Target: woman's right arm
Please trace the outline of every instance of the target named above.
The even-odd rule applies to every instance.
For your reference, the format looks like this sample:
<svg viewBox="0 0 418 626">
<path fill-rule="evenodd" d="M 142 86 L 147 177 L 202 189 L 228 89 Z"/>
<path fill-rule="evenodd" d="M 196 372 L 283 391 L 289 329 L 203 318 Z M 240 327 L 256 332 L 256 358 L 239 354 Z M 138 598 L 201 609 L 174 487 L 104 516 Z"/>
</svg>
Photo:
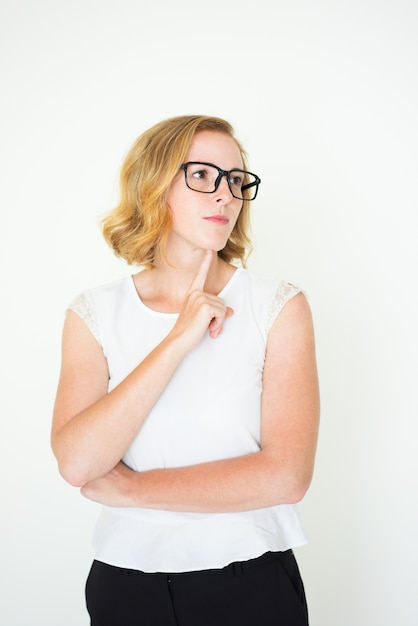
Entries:
<svg viewBox="0 0 418 626">
<path fill-rule="evenodd" d="M 164 340 L 111 392 L 107 393 L 109 377 L 107 363 L 101 347 L 80 317 L 71 310 L 67 313 L 63 332 L 61 373 L 54 408 L 51 438 L 52 448 L 58 462 L 60 473 L 72 485 L 82 487 L 87 483 L 108 473 L 122 458 L 139 431 L 148 415 L 186 354 L 197 346 L 207 331 L 215 339 L 220 332 L 225 319 L 232 313 L 221 299 L 202 291 L 213 254 L 207 252 L 187 294 L 176 324 Z"/>
<path fill-rule="evenodd" d="M 112 391 L 108 394 L 108 366 L 101 347 L 78 315 L 71 310 L 67 313 L 63 332 L 61 373 L 54 408 L 51 438 L 52 449 L 58 461 L 60 473 L 72 485 L 81 487 L 88 481 L 106 474 L 119 462 L 140 429 L 149 412 L 167 384 L 183 356 L 175 341 L 167 338 L 158 346 Z"/>
</svg>

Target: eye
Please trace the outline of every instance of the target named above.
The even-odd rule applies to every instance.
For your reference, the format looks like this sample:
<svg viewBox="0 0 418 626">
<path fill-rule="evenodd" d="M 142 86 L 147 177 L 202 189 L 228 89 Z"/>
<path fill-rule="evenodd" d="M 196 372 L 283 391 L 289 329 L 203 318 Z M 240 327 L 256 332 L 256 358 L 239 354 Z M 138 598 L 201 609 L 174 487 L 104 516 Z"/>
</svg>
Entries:
<svg viewBox="0 0 418 626">
<path fill-rule="evenodd" d="M 243 175 L 242 175 L 238 173 L 232 173 L 229 179 L 230 184 L 232 185 L 240 188 L 242 186 L 243 182 Z"/>
<path fill-rule="evenodd" d="M 203 180 L 208 177 L 208 173 L 207 170 L 203 169 L 199 169 L 197 170 L 191 172 L 191 173 L 193 177 L 194 178 L 198 180 Z"/>
</svg>

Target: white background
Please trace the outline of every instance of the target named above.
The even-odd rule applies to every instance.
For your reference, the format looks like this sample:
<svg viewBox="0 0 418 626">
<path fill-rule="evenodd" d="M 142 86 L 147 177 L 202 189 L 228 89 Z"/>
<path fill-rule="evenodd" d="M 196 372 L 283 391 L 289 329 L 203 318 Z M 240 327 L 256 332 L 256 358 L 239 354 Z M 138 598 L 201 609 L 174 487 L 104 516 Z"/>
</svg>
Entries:
<svg viewBox="0 0 418 626">
<path fill-rule="evenodd" d="M 310 605 L 311 626 L 414 626 L 418 623 L 417 562 L 417 323 L 418 87 L 418 4 L 413 0 L 284 0 L 181 2 L 166 0 L 2 0 L 0 7 L 1 83 L 0 199 L 1 325 L 1 578 L 0 623 L 4 626 L 87 626 L 83 589 L 91 558 L 90 537 L 98 509 L 60 479 L 49 445 L 50 419 L 59 369 L 61 328 L 67 303 L 82 290 L 125 275 L 132 270 L 116 259 L 101 238 L 98 217 L 116 204 L 120 163 L 134 139 L 150 125 L 173 115 L 198 113 L 218 115 L 231 121 L 250 155 L 251 168 L 262 177 L 261 193 L 253 208 L 254 251 L 249 269 L 292 281 L 307 290 L 315 318 L 322 401 L 322 422 L 314 482 L 300 509 L 311 542 L 297 551 Z"/>
</svg>

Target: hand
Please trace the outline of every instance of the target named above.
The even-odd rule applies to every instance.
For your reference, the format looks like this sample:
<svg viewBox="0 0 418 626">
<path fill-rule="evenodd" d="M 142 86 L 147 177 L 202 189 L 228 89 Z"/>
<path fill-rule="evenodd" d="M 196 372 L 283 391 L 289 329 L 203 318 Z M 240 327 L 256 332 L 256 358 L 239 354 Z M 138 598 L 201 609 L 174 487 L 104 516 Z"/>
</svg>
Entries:
<svg viewBox="0 0 418 626">
<path fill-rule="evenodd" d="M 188 350 L 195 348 L 200 342 L 208 329 L 212 339 L 217 337 L 222 333 L 224 321 L 233 314 L 232 308 L 226 306 L 223 300 L 217 296 L 204 292 L 204 287 L 213 256 L 214 252 L 208 249 L 187 293 L 177 321 L 172 332 L 174 334 L 180 334 L 188 343 Z"/>
<path fill-rule="evenodd" d="M 133 498 L 135 493 L 134 484 L 134 480 L 138 473 L 127 467 L 123 462 L 119 462 L 112 470 L 102 477 L 89 482 L 81 488 L 81 494 L 85 497 L 106 506 L 115 507 L 123 507 L 136 506 Z"/>
</svg>

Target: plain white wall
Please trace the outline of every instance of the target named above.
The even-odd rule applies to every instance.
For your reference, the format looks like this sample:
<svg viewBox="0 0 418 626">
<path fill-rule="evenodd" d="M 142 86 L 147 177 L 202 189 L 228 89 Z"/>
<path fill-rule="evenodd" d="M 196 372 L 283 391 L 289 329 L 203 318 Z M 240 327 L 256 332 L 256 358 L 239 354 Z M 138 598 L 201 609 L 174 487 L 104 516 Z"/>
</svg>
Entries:
<svg viewBox="0 0 418 626">
<path fill-rule="evenodd" d="M 322 396 L 322 423 L 314 482 L 300 508 L 311 543 L 297 551 L 308 594 L 312 626 L 417 626 L 418 602 L 416 574 L 418 509 L 416 496 L 417 378 L 417 274 L 418 10 L 414 0 L 288 1 L 213 0 L 208 3 L 132 0 L 3 0 L 0 7 L 1 85 L 1 309 L 1 478 L 2 482 L 0 623 L 5 626 L 82 626 L 88 623 L 83 600 L 84 581 L 91 561 L 90 534 L 99 510 L 60 479 L 49 446 L 50 418 L 59 369 L 61 329 L 66 305 L 81 290 L 113 279 L 132 271 L 113 256 L 101 238 L 97 218 L 115 204 L 120 163 L 135 137 L 153 123 L 173 115 L 199 112 L 230 119 L 249 152 L 251 166 L 262 178 L 261 194 L 253 209 L 254 250 L 249 268 L 293 281 L 307 290 L 315 317 Z"/>
</svg>

